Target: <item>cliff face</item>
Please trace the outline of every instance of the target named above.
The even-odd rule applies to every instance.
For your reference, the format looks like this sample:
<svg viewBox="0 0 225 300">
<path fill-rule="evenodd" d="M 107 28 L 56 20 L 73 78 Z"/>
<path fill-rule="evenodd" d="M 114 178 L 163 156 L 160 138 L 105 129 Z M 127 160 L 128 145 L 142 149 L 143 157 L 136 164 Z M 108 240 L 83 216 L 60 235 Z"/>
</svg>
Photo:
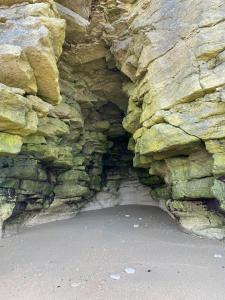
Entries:
<svg viewBox="0 0 225 300">
<path fill-rule="evenodd" d="M 152 196 L 188 230 L 199 234 L 221 238 L 225 235 L 225 221 L 223 214 L 225 207 L 225 106 L 225 1 L 170 1 L 166 0 L 112 1 L 80 1 L 60 0 L 56 3 L 52 1 L 31 1 L 1 0 L 0 15 L 0 154 L 0 222 L 4 227 L 8 224 L 20 224 L 32 219 L 37 215 L 49 219 L 56 214 L 64 215 L 76 213 L 96 192 L 105 191 L 115 192 L 120 181 L 125 178 L 138 179 L 148 186 Z"/>
<path fill-rule="evenodd" d="M 224 223 L 218 216 L 207 212 L 207 207 L 210 203 L 214 202 L 214 210 L 217 205 L 213 199 L 218 199 L 220 209 L 224 210 L 224 142 L 225 92 L 224 87 L 225 81 L 224 44 L 225 26 L 224 19 L 225 5 L 223 1 L 181 1 L 137 1 L 132 5 L 127 4 L 128 14 L 112 24 L 111 33 L 106 37 L 110 44 L 112 52 L 121 71 L 129 77 L 132 82 L 127 115 L 123 122 L 124 128 L 132 134 L 131 142 L 134 153 L 134 166 L 148 168 L 151 175 L 157 175 L 164 178 L 166 185 L 152 190 L 156 198 L 173 199 L 167 202 L 168 209 L 177 217 L 185 228 L 203 233 L 218 230 L 209 227 L 219 227 Z"/>
</svg>

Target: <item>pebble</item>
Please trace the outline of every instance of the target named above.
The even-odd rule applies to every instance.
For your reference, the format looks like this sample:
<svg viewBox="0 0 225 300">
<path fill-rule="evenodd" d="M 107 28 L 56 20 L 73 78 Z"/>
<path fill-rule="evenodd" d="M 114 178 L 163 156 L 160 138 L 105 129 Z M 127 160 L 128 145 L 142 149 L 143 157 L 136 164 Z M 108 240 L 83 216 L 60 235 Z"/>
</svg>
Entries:
<svg viewBox="0 0 225 300">
<path fill-rule="evenodd" d="M 125 217 L 129 218 L 131 216 L 128 214 L 126 214 Z"/>
<path fill-rule="evenodd" d="M 214 258 L 222 258 L 222 255 L 220 254 L 215 253 L 214 256 Z"/>
<path fill-rule="evenodd" d="M 133 226 L 134 228 L 138 228 L 140 226 L 138 224 L 134 224 Z"/>
<path fill-rule="evenodd" d="M 71 284 L 71 287 L 75 288 L 81 285 L 81 282 L 75 282 Z"/>
<path fill-rule="evenodd" d="M 111 279 L 116 280 L 120 280 L 121 277 L 120 274 L 112 274 L 110 275 Z"/>
<path fill-rule="evenodd" d="M 142 220 L 141 216 L 139 219 L 138 217 L 138 220 Z"/>
<path fill-rule="evenodd" d="M 136 272 L 134 268 L 127 267 L 129 268 L 125 268 L 125 272 L 128 274 L 135 274 L 135 272 Z"/>
</svg>

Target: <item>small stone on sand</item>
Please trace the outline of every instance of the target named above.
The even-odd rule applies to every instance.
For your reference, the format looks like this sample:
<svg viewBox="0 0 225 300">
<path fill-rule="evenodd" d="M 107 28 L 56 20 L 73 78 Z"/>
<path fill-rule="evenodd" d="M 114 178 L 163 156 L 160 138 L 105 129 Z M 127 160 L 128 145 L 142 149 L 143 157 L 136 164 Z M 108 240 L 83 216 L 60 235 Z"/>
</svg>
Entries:
<svg viewBox="0 0 225 300">
<path fill-rule="evenodd" d="M 81 285 L 81 283 L 79 282 L 75 282 L 71 284 L 72 285 L 70 286 L 75 288 Z"/>
<path fill-rule="evenodd" d="M 130 267 L 126 268 L 125 267 L 125 272 L 128 274 L 135 274 L 135 269 L 133 268 L 128 268 Z"/>
<path fill-rule="evenodd" d="M 133 226 L 134 228 L 138 228 L 140 226 L 138 224 L 134 224 Z"/>
<path fill-rule="evenodd" d="M 115 280 L 119 280 L 121 278 L 120 275 L 121 274 L 112 274 L 110 275 L 111 279 Z"/>
<path fill-rule="evenodd" d="M 222 258 L 222 255 L 217 253 L 215 253 L 214 256 L 214 258 Z"/>
</svg>

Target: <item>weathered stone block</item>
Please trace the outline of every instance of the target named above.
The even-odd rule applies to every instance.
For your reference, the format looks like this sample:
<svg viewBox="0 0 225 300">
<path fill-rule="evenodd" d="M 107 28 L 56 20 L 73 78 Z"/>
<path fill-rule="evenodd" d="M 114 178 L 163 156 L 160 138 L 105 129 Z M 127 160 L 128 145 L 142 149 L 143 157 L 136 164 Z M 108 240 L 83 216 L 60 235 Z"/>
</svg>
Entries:
<svg viewBox="0 0 225 300">
<path fill-rule="evenodd" d="M 168 173 L 167 178 L 168 182 L 173 183 L 197 178 L 206 177 L 212 176 L 213 162 L 212 156 L 205 151 L 200 151 L 194 153 L 187 157 L 179 157 L 169 158 L 165 160 L 166 164 L 168 168 Z"/>
<path fill-rule="evenodd" d="M 189 135 L 182 130 L 168 124 L 158 124 L 145 131 L 142 136 L 138 139 L 135 151 L 143 155 L 156 153 L 163 152 L 169 152 L 167 153 L 173 152 L 174 156 L 178 151 L 190 150 L 190 153 L 194 145 L 199 144 L 199 139 L 194 136 Z"/>
<path fill-rule="evenodd" d="M 195 179 L 188 181 L 181 181 L 172 186 L 172 193 L 173 199 L 182 199 L 189 198 L 193 199 L 204 198 L 213 198 L 213 194 L 211 190 L 211 186 L 212 187 L 214 183 L 214 179 L 213 177 L 209 177 L 207 178 Z"/>
<path fill-rule="evenodd" d="M 22 180 L 19 191 L 23 194 L 28 195 L 33 195 L 35 194 L 43 196 L 45 195 L 49 195 L 52 191 L 53 188 L 52 187 L 48 182 L 41 182 L 30 180 Z"/>
<path fill-rule="evenodd" d="M 57 179 L 57 182 L 61 183 L 63 182 L 72 181 L 71 183 L 72 185 L 72 182 L 75 183 L 78 181 L 86 181 L 88 182 L 90 180 L 88 175 L 85 171 L 75 170 L 69 170 L 59 175 Z"/>
<path fill-rule="evenodd" d="M 69 198 L 85 196 L 88 192 L 88 188 L 80 185 L 64 184 L 62 185 L 57 185 L 54 189 L 54 191 L 56 198 Z"/>
<path fill-rule="evenodd" d="M 69 126 L 59 119 L 55 118 L 45 117 L 46 118 L 41 118 L 38 125 L 38 129 L 37 134 L 42 135 L 46 137 L 48 137 L 61 136 L 69 133 Z"/>
<path fill-rule="evenodd" d="M 223 180 L 218 179 L 214 181 L 214 184 L 211 189 L 213 194 L 215 198 L 219 200 L 220 204 L 220 208 L 224 211 L 225 211 L 225 184 Z"/>
<path fill-rule="evenodd" d="M 21 137 L 17 135 L 13 135 L 5 133 L 0 133 L 0 155 L 5 155 L 16 154 L 20 152 L 22 145 L 22 139 Z"/>
<path fill-rule="evenodd" d="M 37 86 L 33 71 L 26 56 L 23 52 L 21 47 L 7 44 L 2 44 L 4 45 L 0 45 L 0 82 L 12 87 L 17 87 L 22 89 L 29 93 L 37 93 Z"/>
</svg>

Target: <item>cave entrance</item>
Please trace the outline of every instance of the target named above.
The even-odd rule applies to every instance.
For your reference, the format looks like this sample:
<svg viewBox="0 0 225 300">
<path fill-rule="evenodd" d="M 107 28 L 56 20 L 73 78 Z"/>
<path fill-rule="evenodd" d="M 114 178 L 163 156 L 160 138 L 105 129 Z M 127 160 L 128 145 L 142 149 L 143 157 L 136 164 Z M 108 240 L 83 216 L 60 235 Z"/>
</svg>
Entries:
<svg viewBox="0 0 225 300">
<path fill-rule="evenodd" d="M 84 210 L 89 210 L 105 208 L 120 205 L 152 205 L 157 206 L 157 203 L 152 198 L 150 194 L 150 189 L 161 185 L 165 182 L 158 177 L 149 175 L 148 169 L 135 168 L 133 165 L 133 159 L 134 153 L 129 148 L 130 134 L 126 132 L 122 125 L 122 122 L 125 114 L 115 104 L 109 103 L 103 106 L 100 110 L 106 120 L 110 120 L 111 127 L 105 133 L 107 136 L 107 143 L 108 145 L 107 150 L 101 157 L 102 162 L 101 177 L 101 187 L 90 200 Z"/>
</svg>

